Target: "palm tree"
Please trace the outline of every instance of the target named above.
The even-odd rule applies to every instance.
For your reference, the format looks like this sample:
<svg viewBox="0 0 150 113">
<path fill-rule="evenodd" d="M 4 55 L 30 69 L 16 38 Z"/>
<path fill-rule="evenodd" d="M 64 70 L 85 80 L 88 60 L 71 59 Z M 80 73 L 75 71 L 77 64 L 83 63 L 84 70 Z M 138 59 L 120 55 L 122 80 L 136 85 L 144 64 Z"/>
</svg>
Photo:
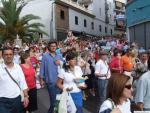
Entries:
<svg viewBox="0 0 150 113">
<path fill-rule="evenodd" d="M 6 40 L 14 40 L 18 34 L 21 39 L 24 40 L 29 40 L 27 39 L 33 40 L 36 36 L 37 38 L 37 34 L 42 33 L 48 35 L 40 28 L 44 27 L 44 25 L 40 23 L 36 22 L 33 23 L 33 20 L 39 20 L 40 18 L 40 17 L 30 14 L 20 17 L 21 12 L 24 7 L 27 3 L 20 4 L 19 5 L 17 0 L 1 0 L 2 4 L 3 7 L 1 8 L 0 15 L 0 36 L 1 40 L 5 41 Z"/>
</svg>

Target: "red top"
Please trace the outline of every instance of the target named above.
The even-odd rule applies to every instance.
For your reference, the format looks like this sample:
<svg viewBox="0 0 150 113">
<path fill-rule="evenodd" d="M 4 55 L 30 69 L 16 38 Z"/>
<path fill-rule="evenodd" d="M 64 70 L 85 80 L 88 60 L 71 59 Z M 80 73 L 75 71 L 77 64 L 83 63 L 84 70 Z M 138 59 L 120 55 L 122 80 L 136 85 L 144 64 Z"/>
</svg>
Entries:
<svg viewBox="0 0 150 113">
<path fill-rule="evenodd" d="M 95 58 L 97 62 L 99 59 L 99 54 L 97 50 L 95 53 Z"/>
<path fill-rule="evenodd" d="M 118 57 L 113 57 L 111 60 L 109 65 L 112 72 L 113 72 L 116 71 L 114 72 L 122 73 L 123 70 L 122 67 L 121 59 L 117 58 Z M 119 69 L 115 71 L 115 70 L 112 69 L 114 68 L 115 68 Z"/>
<path fill-rule="evenodd" d="M 35 56 L 31 56 L 33 57 L 30 57 L 30 60 L 33 66 L 39 63 L 36 57 Z"/>
<path fill-rule="evenodd" d="M 22 69 L 25 76 L 26 82 L 27 84 L 29 89 L 35 88 L 36 86 L 35 74 L 35 70 L 31 64 L 29 68 L 27 68 L 22 64 L 20 65 Z"/>
</svg>

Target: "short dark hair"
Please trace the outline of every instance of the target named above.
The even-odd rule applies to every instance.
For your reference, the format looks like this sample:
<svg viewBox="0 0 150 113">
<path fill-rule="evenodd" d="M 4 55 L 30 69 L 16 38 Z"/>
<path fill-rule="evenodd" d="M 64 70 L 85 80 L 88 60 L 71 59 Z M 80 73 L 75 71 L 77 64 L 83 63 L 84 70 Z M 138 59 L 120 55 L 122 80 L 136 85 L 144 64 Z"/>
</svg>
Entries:
<svg viewBox="0 0 150 113">
<path fill-rule="evenodd" d="M 118 74 L 116 75 L 111 77 L 109 80 L 107 88 L 107 98 L 109 98 L 113 100 L 115 104 L 115 105 L 119 105 L 120 103 L 120 99 L 123 93 L 123 91 L 127 82 L 130 78 L 131 77 L 122 74 Z"/>
<path fill-rule="evenodd" d="M 8 50 L 12 50 L 14 54 L 14 51 L 12 47 L 4 47 L 2 50 L 2 56 L 4 53 L 4 51 Z"/>
<path fill-rule="evenodd" d="M 66 57 L 66 61 L 69 61 L 75 58 L 76 57 L 77 57 L 75 53 L 70 51 L 70 52 L 67 53 Z"/>
<path fill-rule="evenodd" d="M 75 53 L 71 51 L 70 51 L 66 53 L 66 61 L 63 65 L 63 67 L 66 72 L 69 71 L 70 66 L 69 65 L 68 63 L 67 65 L 68 61 L 69 61 L 75 58 L 76 57 L 76 53 Z"/>
<path fill-rule="evenodd" d="M 114 57 L 115 56 L 119 55 L 117 54 L 121 52 L 116 48 L 113 50 Z"/>
<path fill-rule="evenodd" d="M 48 46 L 50 46 L 52 44 L 56 44 L 57 46 L 57 41 L 53 40 L 51 41 L 49 41 Z"/>
</svg>

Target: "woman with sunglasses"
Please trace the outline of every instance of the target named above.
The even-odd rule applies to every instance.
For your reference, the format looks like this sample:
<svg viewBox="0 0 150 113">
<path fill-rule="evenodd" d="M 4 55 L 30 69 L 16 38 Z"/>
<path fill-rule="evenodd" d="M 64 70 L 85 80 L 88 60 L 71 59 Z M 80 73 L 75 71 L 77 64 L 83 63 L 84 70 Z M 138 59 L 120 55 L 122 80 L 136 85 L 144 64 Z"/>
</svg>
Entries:
<svg viewBox="0 0 150 113">
<path fill-rule="evenodd" d="M 104 101 L 100 108 L 100 109 L 99 113 L 131 113 L 130 108 L 130 102 L 129 98 L 131 97 L 132 91 L 132 85 L 131 80 L 129 76 L 126 76 L 122 74 L 118 75 L 120 76 L 112 76 L 109 81 L 108 83 L 107 90 L 107 100 Z"/>
<path fill-rule="evenodd" d="M 77 63 L 76 58 L 77 60 L 76 55 L 76 54 L 72 52 L 68 52 L 66 55 L 66 62 L 63 66 L 63 69 L 61 69 L 59 75 L 58 74 L 58 79 L 56 84 L 58 88 L 59 88 L 63 91 L 64 90 L 68 91 L 70 93 L 73 100 L 75 104 L 77 109 L 76 113 L 83 113 L 82 108 L 83 104 L 82 97 L 81 89 L 85 89 L 86 87 L 86 86 L 84 83 L 82 86 L 78 86 L 75 82 L 75 78 L 79 78 L 82 77 L 83 73 L 80 67 L 81 66 L 76 66 L 76 61 Z"/>
</svg>

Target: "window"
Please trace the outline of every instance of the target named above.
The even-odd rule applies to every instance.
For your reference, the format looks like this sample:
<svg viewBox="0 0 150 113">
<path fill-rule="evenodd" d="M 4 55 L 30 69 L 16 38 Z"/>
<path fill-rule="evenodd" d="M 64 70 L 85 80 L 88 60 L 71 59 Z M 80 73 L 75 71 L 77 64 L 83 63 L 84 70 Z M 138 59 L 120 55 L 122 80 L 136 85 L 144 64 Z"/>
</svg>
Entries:
<svg viewBox="0 0 150 113">
<path fill-rule="evenodd" d="M 84 27 L 87 27 L 87 22 L 85 18 L 84 21 Z"/>
<path fill-rule="evenodd" d="M 101 33 L 102 30 L 101 25 L 99 25 L 99 30 Z"/>
<path fill-rule="evenodd" d="M 60 17 L 63 21 L 65 18 L 65 14 L 63 10 L 61 10 L 60 13 Z"/>
<path fill-rule="evenodd" d="M 75 16 L 75 24 L 78 25 L 78 18 L 79 17 Z"/>
<path fill-rule="evenodd" d="M 101 17 L 101 8 L 99 8 L 100 15 Z"/>
<path fill-rule="evenodd" d="M 113 33 L 112 28 L 111 30 L 111 36 Z"/>
<path fill-rule="evenodd" d="M 107 33 L 107 27 L 105 27 L 105 33 Z"/>
<path fill-rule="evenodd" d="M 94 29 L 94 22 L 91 22 L 91 27 L 93 31 Z"/>
</svg>

